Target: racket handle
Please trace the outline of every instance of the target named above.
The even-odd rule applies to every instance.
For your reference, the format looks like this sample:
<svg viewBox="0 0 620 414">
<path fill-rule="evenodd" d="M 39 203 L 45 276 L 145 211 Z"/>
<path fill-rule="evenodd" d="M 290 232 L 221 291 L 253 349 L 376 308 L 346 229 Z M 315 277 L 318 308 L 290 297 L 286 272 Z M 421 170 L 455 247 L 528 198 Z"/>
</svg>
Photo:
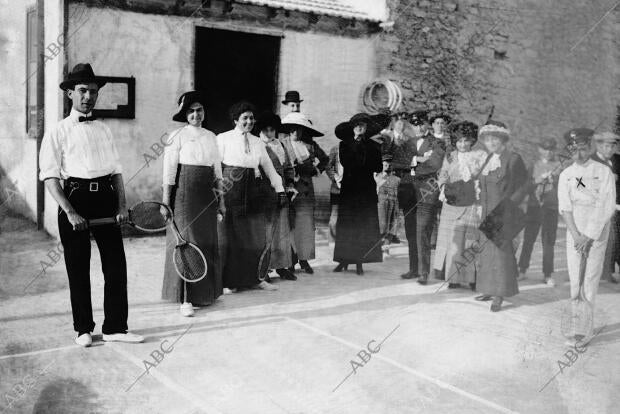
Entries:
<svg viewBox="0 0 620 414">
<path fill-rule="evenodd" d="M 109 217 L 107 218 L 103 218 L 88 220 L 88 225 L 91 226 L 95 226 L 111 224 L 116 224 L 117 222 L 115 218 L 113 217 Z"/>
</svg>

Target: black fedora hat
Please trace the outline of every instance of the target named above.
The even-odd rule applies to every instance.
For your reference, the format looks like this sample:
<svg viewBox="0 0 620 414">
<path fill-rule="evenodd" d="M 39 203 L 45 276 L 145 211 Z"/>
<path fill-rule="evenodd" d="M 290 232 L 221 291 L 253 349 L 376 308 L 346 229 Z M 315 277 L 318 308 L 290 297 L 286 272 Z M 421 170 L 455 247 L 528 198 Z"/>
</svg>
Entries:
<svg viewBox="0 0 620 414">
<path fill-rule="evenodd" d="M 59 87 L 63 90 L 71 89 L 77 84 L 81 84 L 96 83 L 100 89 L 106 82 L 103 77 L 99 77 L 95 75 L 93 69 L 89 63 L 79 63 L 74 66 L 72 71 L 65 76 L 64 80 L 60 83 Z"/>
<path fill-rule="evenodd" d="M 286 104 L 289 102 L 300 102 L 304 101 L 300 99 L 300 95 L 298 91 L 288 91 L 285 93 L 285 97 L 281 104 Z"/>
<path fill-rule="evenodd" d="M 187 122 L 187 118 L 186 113 L 189 108 L 192 104 L 198 102 L 205 107 L 204 100 L 202 93 L 198 91 L 190 91 L 182 94 L 178 99 L 179 109 L 177 113 L 173 115 L 172 120 L 179 122 Z"/>
</svg>

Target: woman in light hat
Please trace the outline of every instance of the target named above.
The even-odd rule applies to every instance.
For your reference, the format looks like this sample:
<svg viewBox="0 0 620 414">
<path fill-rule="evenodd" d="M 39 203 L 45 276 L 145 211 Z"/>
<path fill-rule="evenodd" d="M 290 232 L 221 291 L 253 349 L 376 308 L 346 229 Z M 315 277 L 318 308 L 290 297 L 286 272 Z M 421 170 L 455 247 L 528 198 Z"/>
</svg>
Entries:
<svg viewBox="0 0 620 414">
<path fill-rule="evenodd" d="M 219 266 L 217 224 L 217 213 L 224 214 L 223 200 L 218 200 L 213 189 L 221 188 L 222 180 L 222 170 L 215 134 L 201 126 L 205 118 L 204 96 L 199 92 L 192 91 L 183 94 L 179 99 L 179 109 L 172 119 L 186 125 L 171 133 L 164 155 L 163 166 L 163 201 L 173 209 L 175 221 L 183 237 L 188 241 L 196 244 L 204 254 L 208 265 L 208 275 L 197 283 L 185 283 L 176 273 L 172 258 L 175 245 L 175 237 L 173 232 L 167 230 L 165 268 L 162 293 L 162 299 L 180 302 L 180 311 L 183 316 L 193 316 L 193 306 L 203 306 L 211 304 L 222 294 L 222 281 Z"/>
<path fill-rule="evenodd" d="M 434 267 L 436 278 L 445 279 L 436 275 L 444 275 L 448 282 L 448 289 L 458 288 L 463 284 L 468 284 L 473 290 L 476 280 L 477 261 L 473 260 L 465 266 L 455 265 L 473 243 L 478 241 L 479 233 L 477 229 L 480 220 L 479 213 L 479 185 L 477 177 L 487 157 L 487 153 L 482 150 L 471 150 L 477 141 L 478 126 L 472 122 L 464 121 L 453 124 L 449 129 L 450 141 L 449 147 L 455 149 L 446 155 L 438 177 L 438 184 L 441 190 L 439 200 L 443 202 L 439 223 L 437 240 L 434 258 Z"/>
<path fill-rule="evenodd" d="M 314 210 L 315 198 L 312 178 L 318 175 L 324 171 L 329 160 L 328 156 L 312 138 L 323 136 L 321 132 L 317 131 L 305 115 L 298 112 L 291 112 L 282 119 L 282 129 L 289 134 L 291 156 L 295 170 L 295 189 L 299 192 L 292 205 L 295 214 L 293 231 L 297 258 L 302 269 L 308 274 L 312 274 L 313 270 L 308 261 L 315 258 L 315 233 Z M 294 271 L 294 264 L 289 270 Z"/>
<path fill-rule="evenodd" d="M 527 182 L 527 171 L 521 156 L 506 147 L 511 133 L 502 122 L 490 121 L 480 129 L 478 136 L 491 155 L 479 176 L 480 184 L 481 217 L 483 221 L 505 198 L 517 195 Z M 477 275 L 476 289 L 482 293 L 476 300 L 493 300 L 490 311 L 495 312 L 500 310 L 504 297 L 514 296 L 519 292 L 517 283 L 518 271 L 514 246 L 511 239 L 503 242 L 500 248 L 483 234 L 479 246 L 479 255 L 480 269 Z M 503 216 L 501 223 L 504 229 L 516 227 L 515 223 L 508 222 L 510 217 Z"/>
<path fill-rule="evenodd" d="M 289 219 L 289 209 L 288 205 L 278 208 L 273 190 L 268 184 L 264 183 L 266 194 L 266 204 L 267 236 L 271 241 L 271 251 L 269 269 L 275 269 L 276 273 L 283 279 L 290 280 L 298 279 L 288 268 L 292 266 L 292 253 L 294 249 L 294 241 Z M 289 156 L 283 145 L 278 139 L 278 133 L 281 129 L 281 120 L 279 116 L 267 110 L 259 116 L 257 123 L 257 130 L 259 131 L 261 140 L 265 143 L 267 152 L 275 169 L 282 179 L 287 193 L 294 194 L 294 169 Z"/>
<path fill-rule="evenodd" d="M 340 272 L 350 263 L 356 263 L 356 271 L 358 275 L 363 275 L 362 263 L 382 262 L 382 239 L 380 235 L 378 211 L 378 198 L 374 173 L 382 171 L 382 161 L 380 144 L 367 138 L 366 134 L 368 130 L 376 130 L 370 117 L 366 114 L 361 113 L 353 116 L 348 123 L 348 128 L 353 130 L 352 139 L 344 139 L 340 144 L 340 158 L 344 171 L 341 189 L 338 221 L 336 225 L 336 240 L 334 252 L 334 260 L 340 264 L 333 271 Z"/>
</svg>

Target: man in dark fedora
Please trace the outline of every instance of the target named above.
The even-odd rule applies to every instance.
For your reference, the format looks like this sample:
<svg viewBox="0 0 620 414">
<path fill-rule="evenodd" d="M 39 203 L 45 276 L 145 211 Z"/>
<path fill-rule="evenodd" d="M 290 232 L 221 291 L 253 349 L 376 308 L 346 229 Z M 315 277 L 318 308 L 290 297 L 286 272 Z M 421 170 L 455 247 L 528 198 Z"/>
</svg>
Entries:
<svg viewBox="0 0 620 414">
<path fill-rule="evenodd" d="M 103 341 L 142 342 L 144 337 L 127 332 L 128 303 L 127 298 L 127 275 L 125 254 L 119 225 L 112 224 L 89 228 L 87 220 L 114 216 L 119 224 L 127 221 L 124 188 L 118 152 L 110 129 L 91 115 L 100 89 L 106 83 L 103 78 L 96 76 L 89 63 L 80 63 L 66 76 L 60 87 L 71 101 L 72 107 L 69 115 L 45 132 L 39 156 L 40 170 L 39 178 L 59 205 L 58 224 L 69 282 L 74 328 L 78 335 L 75 340 L 78 345 L 88 347 L 92 342 L 91 333 L 96 325 L 93 321 L 90 286 L 90 233 L 99 247 L 105 284 L 104 297 L 104 320 L 102 328 Z"/>
<path fill-rule="evenodd" d="M 298 91 L 288 91 L 285 93 L 285 97 L 281 104 L 285 105 L 288 109 L 287 113 L 296 112 L 301 112 L 300 110 L 301 102 L 303 102 Z M 282 114 L 285 115 L 287 114 Z"/>
</svg>

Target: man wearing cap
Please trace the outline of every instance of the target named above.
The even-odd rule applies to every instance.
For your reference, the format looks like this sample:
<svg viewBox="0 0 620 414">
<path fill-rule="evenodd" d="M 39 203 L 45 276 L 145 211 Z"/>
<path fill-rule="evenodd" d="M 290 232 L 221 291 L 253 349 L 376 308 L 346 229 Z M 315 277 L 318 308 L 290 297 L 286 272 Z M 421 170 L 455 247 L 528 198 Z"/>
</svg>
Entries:
<svg viewBox="0 0 620 414">
<path fill-rule="evenodd" d="M 451 122 L 451 118 L 447 115 L 443 113 L 438 113 L 430 118 L 430 124 L 432 128 L 432 132 L 435 138 L 443 142 L 448 147 L 450 143 L 449 136 L 445 133 L 446 131 L 447 125 Z"/>
<path fill-rule="evenodd" d="M 554 280 L 550 277 L 554 271 L 554 246 L 556 239 L 558 220 L 558 209 L 557 186 L 560 170 L 560 162 L 555 159 L 555 151 L 558 143 L 552 138 L 544 138 L 538 145 L 539 159 L 533 164 L 530 175 L 535 186 L 529 194 L 523 245 L 519 260 L 519 267 L 523 280 L 528 269 L 534 244 L 540 229 L 543 251 L 543 281 L 550 286 L 555 286 Z"/>
<path fill-rule="evenodd" d="M 141 336 L 127 332 L 128 309 L 126 280 L 127 276 L 125 253 L 119 226 L 112 224 L 89 228 L 88 219 L 114 216 L 119 224 L 127 221 L 124 188 L 119 157 L 111 131 L 105 124 L 95 119 L 91 112 L 96 103 L 99 90 L 106 83 L 104 79 L 95 75 L 89 63 L 76 65 L 60 85 L 73 104 L 69 116 L 47 130 L 42 141 L 39 157 L 40 169 L 40 179 L 44 181 L 47 189 L 59 205 L 58 224 L 69 282 L 74 328 L 78 335 L 74 342 L 87 348 L 92 342 L 91 333 L 96 325 L 93 321 L 90 286 L 90 233 L 94 237 L 99 249 L 105 283 L 103 341 L 142 342 Z"/>
<path fill-rule="evenodd" d="M 588 252 L 584 283 L 584 295 L 594 305 L 599 282 L 603 270 L 605 253 L 609 235 L 610 220 L 615 210 L 616 191 L 613 174 L 608 167 L 590 158 L 590 142 L 594 131 L 586 128 L 577 128 L 567 132 L 564 137 L 575 162 L 560 173 L 558 189 L 559 210 L 567 224 L 566 247 L 571 299 L 579 296 L 579 271 L 582 252 Z M 583 342 L 587 343 L 591 338 L 592 333 L 588 332 Z M 571 344 L 577 341 L 572 339 Z"/>
<path fill-rule="evenodd" d="M 439 193 L 437 183 L 437 174 L 442 164 L 445 152 L 441 144 L 431 135 L 426 134 L 425 124 L 427 120 L 426 111 L 418 111 L 411 114 L 410 123 L 405 123 L 402 132 L 398 134 L 390 145 L 386 152 L 392 156 L 392 166 L 396 175 L 401 179 L 398 189 L 398 202 L 405 219 L 405 230 L 409 248 L 409 271 L 400 276 L 405 279 L 419 278 L 418 283 L 426 285 L 430 268 L 431 240 L 435 219 L 435 214 Z"/>
<path fill-rule="evenodd" d="M 603 269 L 602 279 L 611 281 L 613 283 L 619 283 L 614 274 L 616 262 L 620 266 L 620 237 L 618 226 L 620 226 L 620 193 L 618 176 L 620 172 L 620 155 L 616 154 L 618 140 L 620 140 L 619 136 L 610 132 L 597 133 L 593 137 L 596 151 L 592 154 L 591 158 L 596 161 L 610 167 L 614 176 L 616 184 L 616 211 L 612 217 L 608 244 L 605 257 L 605 265 Z"/>
<path fill-rule="evenodd" d="M 300 109 L 301 102 L 303 102 L 298 91 L 287 91 L 285 94 L 285 98 L 281 103 L 287 107 L 288 113 L 283 115 L 294 112 L 301 112 Z"/>
</svg>

